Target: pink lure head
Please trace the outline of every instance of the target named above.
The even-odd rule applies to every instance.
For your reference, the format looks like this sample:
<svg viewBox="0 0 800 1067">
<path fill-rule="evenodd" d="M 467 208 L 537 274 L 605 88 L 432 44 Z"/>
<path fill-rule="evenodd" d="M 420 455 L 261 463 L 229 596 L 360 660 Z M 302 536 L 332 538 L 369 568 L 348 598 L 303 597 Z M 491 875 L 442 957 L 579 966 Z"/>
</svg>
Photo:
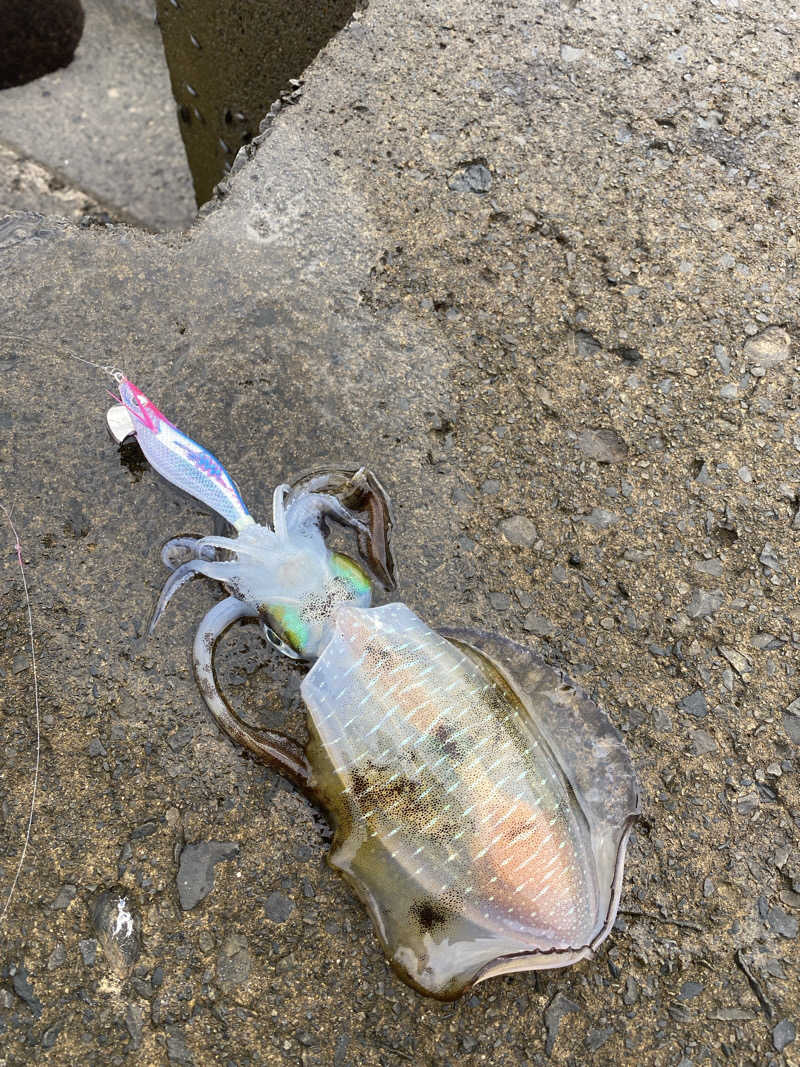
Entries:
<svg viewBox="0 0 800 1067">
<path fill-rule="evenodd" d="M 152 432 L 157 433 L 159 424 L 163 423 L 167 426 L 174 428 L 174 424 L 164 416 L 162 412 L 128 379 L 124 379 L 120 384 L 121 399 L 125 407 L 134 418 Z"/>
</svg>

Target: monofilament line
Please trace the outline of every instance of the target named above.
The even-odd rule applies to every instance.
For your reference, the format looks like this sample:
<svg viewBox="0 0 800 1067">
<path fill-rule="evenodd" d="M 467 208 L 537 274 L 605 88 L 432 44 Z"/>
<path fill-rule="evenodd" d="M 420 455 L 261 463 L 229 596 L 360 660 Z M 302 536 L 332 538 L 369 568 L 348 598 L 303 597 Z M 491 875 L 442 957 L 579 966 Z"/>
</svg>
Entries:
<svg viewBox="0 0 800 1067">
<path fill-rule="evenodd" d="M 60 348 L 58 354 L 80 362 L 90 367 L 97 369 L 113 378 L 118 384 L 126 378 L 123 371 L 111 364 L 102 364 L 78 355 L 66 349 Z M 42 346 L 44 342 L 41 340 L 0 330 L 0 336 L 16 342 Z"/>
<path fill-rule="evenodd" d="M 0 508 L 3 512 L 14 536 L 18 563 L 25 595 L 34 685 L 34 695 L 36 726 L 36 754 L 30 810 L 23 849 L 7 899 L 0 915 L 0 924 L 3 921 L 11 903 L 25 859 L 30 840 L 38 786 L 41 746 L 38 678 L 31 604 L 23 561 L 21 544 L 9 510 L 0 503 Z"/>
</svg>

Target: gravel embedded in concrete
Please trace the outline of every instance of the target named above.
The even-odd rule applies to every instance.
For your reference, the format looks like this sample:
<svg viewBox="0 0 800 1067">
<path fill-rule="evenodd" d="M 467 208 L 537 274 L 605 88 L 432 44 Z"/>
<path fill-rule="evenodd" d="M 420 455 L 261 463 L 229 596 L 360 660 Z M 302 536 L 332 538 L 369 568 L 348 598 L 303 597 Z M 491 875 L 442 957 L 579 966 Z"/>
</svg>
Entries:
<svg viewBox="0 0 800 1067">
<path fill-rule="evenodd" d="M 794 24 L 773 8 L 631 5 L 448 6 L 374 0 L 308 71 L 301 101 L 276 115 L 263 142 L 241 157 L 226 191 L 187 236 L 176 239 L 21 215 L 0 227 L 0 421 L 3 492 L 20 526 L 42 659 L 43 787 L 30 850 L 6 922 L 0 1002 L 4 1056 L 24 1060 L 47 1029 L 54 1062 L 108 1062 L 129 1055 L 128 1003 L 142 1005 L 142 1062 L 391 1063 L 586 1063 L 769 1062 L 780 1021 L 796 1019 L 798 787 L 798 639 L 795 494 L 800 483 L 794 139 Z M 196 624 L 218 594 L 200 582 L 180 592 L 154 641 L 138 638 L 164 576 L 158 553 L 167 536 L 211 530 L 210 521 L 104 436 L 105 379 L 60 353 L 120 364 L 168 414 L 223 459 L 257 517 L 267 517 L 274 484 L 324 461 L 368 461 L 384 479 L 395 502 L 399 595 L 434 623 L 496 628 L 536 649 L 598 695 L 627 739 L 642 781 L 646 815 L 631 842 L 618 924 L 596 959 L 567 970 L 486 981 L 455 1005 L 427 1003 L 399 983 L 385 963 L 362 906 L 323 863 L 331 835 L 304 799 L 222 739 L 205 713 L 187 658 Z M 10 539 L 0 567 L 4 819 L 12 832 L 0 863 L 4 887 L 19 857 L 32 769 L 31 670 L 13 666 L 27 652 L 23 601 Z M 251 720 L 302 737 L 299 670 L 276 659 L 245 626 L 228 636 L 218 663 L 223 686 Z M 92 936 L 86 902 L 114 883 L 137 890 L 144 951 L 126 981 L 84 966 L 78 945 Z M 239 844 L 238 861 L 216 866 L 214 891 L 194 910 L 181 909 L 176 882 L 182 847 L 212 839 Z M 575 447 L 584 429 L 612 426 L 629 447 L 625 460 L 602 465 Z M 246 938 L 251 972 L 228 993 L 216 982 L 217 959 L 231 936 Z M 768 367 L 748 361 L 743 346 L 773 326 L 793 338 L 787 358 Z M 484 158 L 493 178 L 488 193 L 451 191 L 450 176 Z M 703 583 L 726 597 L 715 613 L 692 620 L 685 607 Z M 510 545 L 499 524 L 524 515 L 539 535 L 527 548 Z M 295 904 L 285 923 L 268 921 L 264 904 L 276 892 Z M 487 618 L 490 591 L 512 596 L 509 611 Z M 555 627 L 542 641 L 524 626 L 531 612 Z M 604 529 L 581 521 L 596 508 L 617 517 Z M 66 910 L 49 907 L 67 883 L 78 891 Z M 700 580 L 695 562 L 716 559 L 722 574 Z M 678 1000 L 685 982 L 702 983 L 702 996 Z M 718 748 L 696 755 L 699 727 Z M 66 959 L 50 971 L 47 961 L 60 943 Z M 554 997 L 578 1006 L 555 1018 Z M 759 560 L 768 542 L 781 569 Z M 753 47 L 771 60 L 753 73 Z M 562 43 L 584 54 L 565 62 Z"/>
</svg>

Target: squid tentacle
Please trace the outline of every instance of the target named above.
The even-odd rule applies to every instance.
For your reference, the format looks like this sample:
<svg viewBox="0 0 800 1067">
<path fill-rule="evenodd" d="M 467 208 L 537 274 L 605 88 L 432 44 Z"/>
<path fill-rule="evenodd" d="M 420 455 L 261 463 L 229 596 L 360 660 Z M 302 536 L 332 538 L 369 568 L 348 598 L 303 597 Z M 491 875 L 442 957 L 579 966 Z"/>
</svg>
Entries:
<svg viewBox="0 0 800 1067">
<path fill-rule="evenodd" d="M 396 588 L 395 569 L 389 542 L 393 519 L 388 493 L 373 473 L 364 466 L 356 470 L 324 469 L 312 472 L 293 483 L 289 506 L 300 504 L 311 494 L 327 499 L 333 498 L 345 512 L 329 515 L 356 531 L 359 553 L 373 575 L 387 591 Z M 353 512 L 365 513 L 368 521 L 364 525 Z M 323 518 L 328 508 L 324 508 L 320 514 Z M 298 512 L 299 519 L 305 516 Z"/>
<path fill-rule="evenodd" d="M 151 636 L 158 622 L 171 599 L 181 588 L 196 577 L 205 574 L 205 568 L 209 565 L 201 560 L 191 560 L 174 569 L 163 586 L 147 628 L 147 635 Z"/>
<path fill-rule="evenodd" d="M 241 539 L 231 539 L 224 537 L 211 535 L 203 538 L 199 544 L 200 549 L 205 548 L 229 552 L 239 557 L 245 556 L 257 558 L 260 562 L 267 558 L 280 558 L 281 550 L 278 545 L 268 541 L 264 544 L 249 544 Z"/>
<path fill-rule="evenodd" d="M 258 618 L 253 608 L 229 596 L 213 606 L 203 619 L 194 640 L 193 659 L 197 682 L 209 710 L 220 728 L 236 743 L 241 745 L 255 757 L 287 777 L 302 790 L 313 798 L 313 772 L 302 746 L 293 739 L 275 731 L 253 727 L 239 717 L 220 690 L 213 662 L 216 644 L 228 628 L 241 619 Z"/>
<path fill-rule="evenodd" d="M 369 527 L 335 497 L 328 494 L 303 494 L 291 500 L 287 510 L 287 526 L 290 533 L 305 533 L 318 530 L 325 519 L 332 519 L 348 529 L 352 529 L 360 536 L 369 536 Z"/>
<path fill-rule="evenodd" d="M 287 535 L 287 510 L 285 504 L 286 495 L 290 492 L 291 488 L 288 484 L 282 483 L 277 486 L 273 493 L 273 525 L 275 533 L 280 540 L 285 540 Z"/>
<path fill-rule="evenodd" d="M 171 571 L 176 570 L 181 564 L 172 560 L 172 553 L 177 549 L 190 554 L 190 558 L 195 559 L 203 558 L 199 546 L 203 539 L 203 535 L 185 535 L 172 538 L 163 545 L 161 551 L 161 558 L 164 565 Z"/>
</svg>

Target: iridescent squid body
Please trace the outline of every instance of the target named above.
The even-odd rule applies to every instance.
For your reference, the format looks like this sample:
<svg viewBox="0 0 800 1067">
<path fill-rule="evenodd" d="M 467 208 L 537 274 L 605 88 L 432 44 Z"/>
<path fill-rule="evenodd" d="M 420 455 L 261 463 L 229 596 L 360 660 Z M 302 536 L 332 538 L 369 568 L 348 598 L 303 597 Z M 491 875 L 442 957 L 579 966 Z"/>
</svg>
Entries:
<svg viewBox="0 0 800 1067">
<path fill-rule="evenodd" d="M 369 470 L 325 470 L 274 490 L 272 528 L 257 524 L 247 512 L 235 484 L 216 459 L 171 424 L 127 379 L 120 386 L 124 408 L 111 411 L 118 440 L 133 432 L 154 469 L 225 519 L 236 535 L 173 539 L 162 554 L 172 571 L 154 613 L 151 630 L 174 593 L 197 574 L 219 581 L 229 594 L 209 611 L 198 629 L 193 652 L 197 681 L 213 717 L 230 737 L 293 781 L 332 821 L 335 836 L 328 863 L 343 874 L 368 909 L 388 959 L 401 978 L 425 994 L 450 999 L 484 978 L 513 971 L 565 966 L 590 955 L 611 930 L 619 902 L 626 842 L 639 806 L 638 788 L 626 749 L 604 712 L 580 689 L 519 644 L 469 630 L 435 631 L 401 602 L 372 607 L 373 588 L 394 589 L 394 569 L 389 544 L 392 517 L 386 492 Z M 220 688 L 213 666 L 214 647 L 224 632 L 238 620 L 257 620 L 269 641 L 286 656 L 313 663 L 300 688 L 308 713 L 309 742 L 304 746 L 278 732 L 253 728 L 236 714 Z M 331 521 L 353 532 L 359 561 L 327 547 Z M 175 568 L 177 550 L 191 558 Z"/>
</svg>

